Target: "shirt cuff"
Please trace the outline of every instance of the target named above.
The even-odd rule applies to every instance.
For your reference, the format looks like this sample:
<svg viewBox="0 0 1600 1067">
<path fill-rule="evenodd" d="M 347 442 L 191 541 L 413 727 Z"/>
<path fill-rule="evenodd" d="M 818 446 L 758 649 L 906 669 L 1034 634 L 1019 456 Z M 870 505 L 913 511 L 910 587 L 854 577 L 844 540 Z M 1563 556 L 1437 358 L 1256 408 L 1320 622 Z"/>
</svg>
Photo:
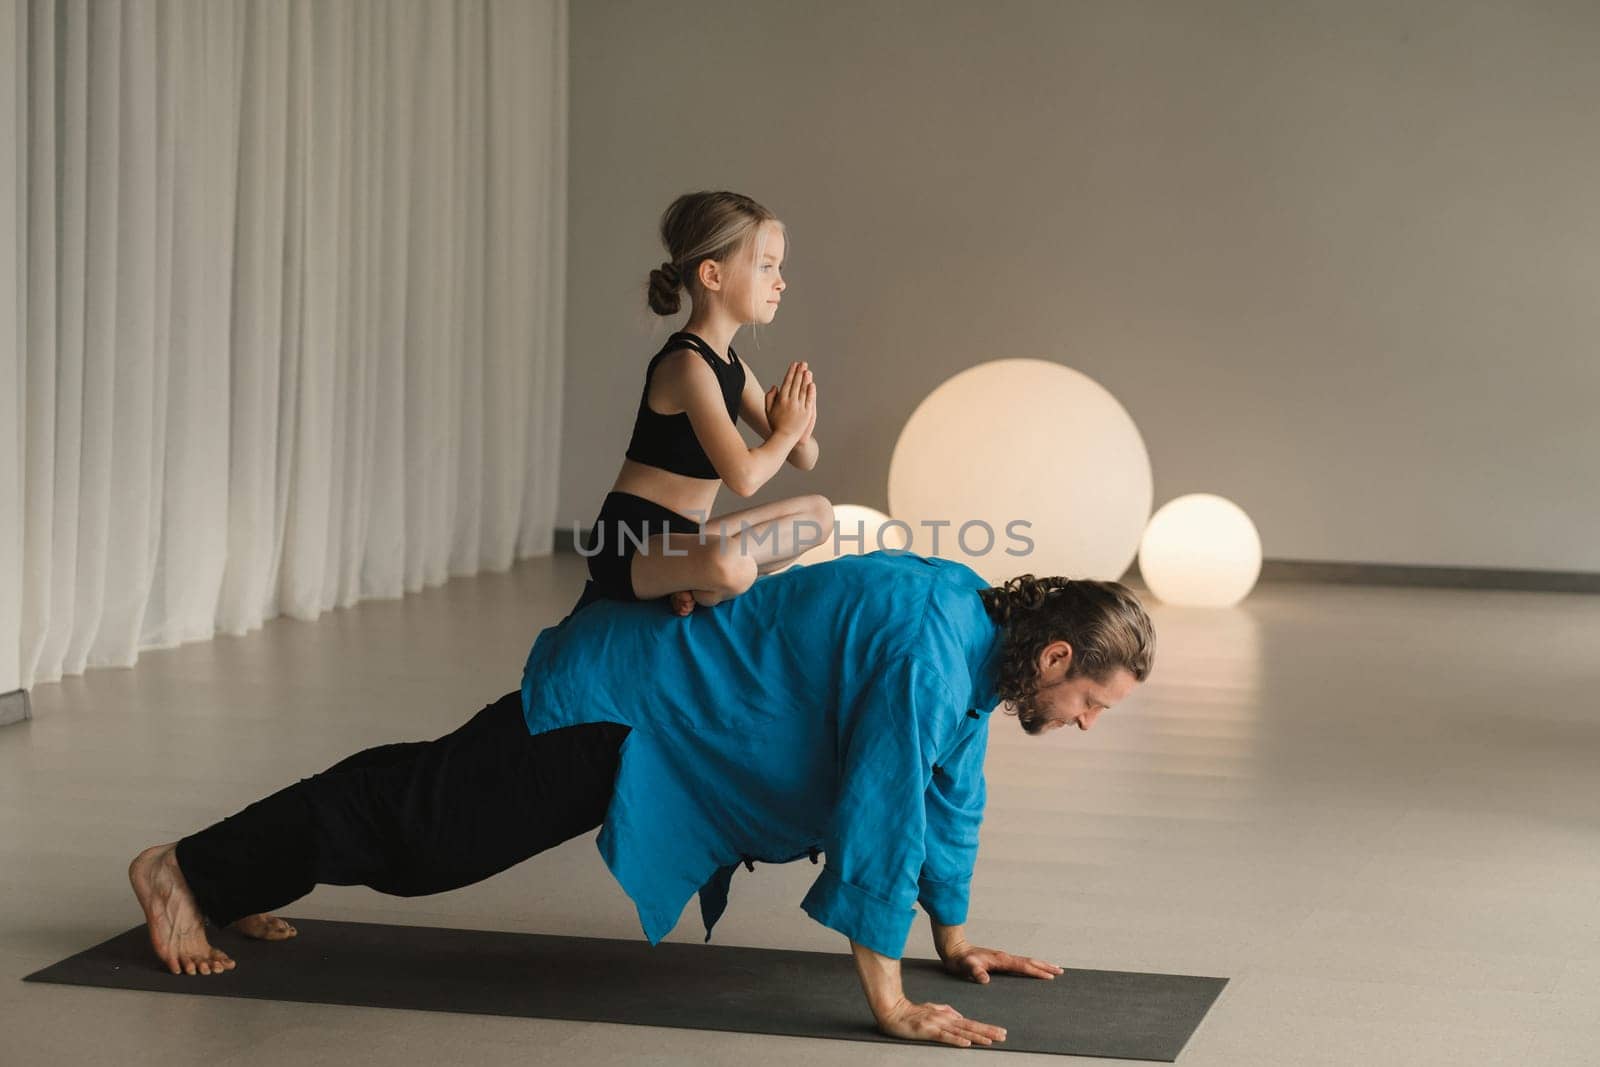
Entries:
<svg viewBox="0 0 1600 1067">
<path fill-rule="evenodd" d="M 802 908 L 815 920 L 879 954 L 894 959 L 901 958 L 915 915 L 915 909 L 886 901 L 840 878 L 831 868 L 825 867 L 802 902 Z"/>
<path fill-rule="evenodd" d="M 919 902 L 932 921 L 943 926 L 955 926 L 964 924 L 967 919 L 970 895 L 970 879 L 954 882 L 938 882 L 921 879 L 919 883 Z"/>
</svg>

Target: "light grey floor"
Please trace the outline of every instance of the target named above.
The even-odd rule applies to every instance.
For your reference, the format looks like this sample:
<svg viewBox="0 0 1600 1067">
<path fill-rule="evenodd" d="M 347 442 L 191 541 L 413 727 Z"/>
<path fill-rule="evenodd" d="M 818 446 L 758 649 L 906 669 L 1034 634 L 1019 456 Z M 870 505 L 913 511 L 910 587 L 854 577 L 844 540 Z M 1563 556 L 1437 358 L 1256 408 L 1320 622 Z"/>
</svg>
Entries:
<svg viewBox="0 0 1600 1067">
<path fill-rule="evenodd" d="M 1180 1064 L 1600 1064 L 1600 597 L 1272 585 L 1232 612 L 1155 609 L 1161 647 L 1154 679 L 1090 733 L 1031 738 L 997 715 L 989 761 L 990 801 L 970 927 L 982 940 L 1075 966 L 1228 975 L 1233 980 Z M 123 869 L 139 846 L 175 838 L 366 745 L 440 735 L 515 685 L 534 633 L 563 613 L 580 583 L 580 561 L 569 555 L 308 622 L 276 621 L 260 633 L 146 655 L 136 669 L 100 671 L 35 690 L 35 720 L 0 730 L 0 1064 L 721 1063 L 932 1063 L 933 1050 L 657 1029 L 256 1002 L 27 985 L 17 979 L 138 921 Z M 302 916 L 621 937 L 638 936 L 633 912 L 585 838 L 466 891 L 408 902 L 359 889 L 322 889 L 289 911 Z M 841 950 L 843 942 L 797 910 L 813 869 L 805 863 L 738 874 L 719 943 Z M 675 939 L 698 940 L 692 908 Z M 910 951 L 928 951 L 920 928 Z"/>
</svg>

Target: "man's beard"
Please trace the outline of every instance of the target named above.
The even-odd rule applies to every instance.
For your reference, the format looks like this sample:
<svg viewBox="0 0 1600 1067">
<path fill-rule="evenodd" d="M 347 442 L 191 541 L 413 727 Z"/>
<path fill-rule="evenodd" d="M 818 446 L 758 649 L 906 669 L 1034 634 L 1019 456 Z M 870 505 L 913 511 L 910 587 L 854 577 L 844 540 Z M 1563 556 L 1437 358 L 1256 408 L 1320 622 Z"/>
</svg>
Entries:
<svg viewBox="0 0 1600 1067">
<path fill-rule="evenodd" d="M 1013 703 L 1013 709 L 1020 725 L 1029 735 L 1037 735 L 1043 732 L 1050 720 L 1035 706 L 1031 694 Z"/>
</svg>

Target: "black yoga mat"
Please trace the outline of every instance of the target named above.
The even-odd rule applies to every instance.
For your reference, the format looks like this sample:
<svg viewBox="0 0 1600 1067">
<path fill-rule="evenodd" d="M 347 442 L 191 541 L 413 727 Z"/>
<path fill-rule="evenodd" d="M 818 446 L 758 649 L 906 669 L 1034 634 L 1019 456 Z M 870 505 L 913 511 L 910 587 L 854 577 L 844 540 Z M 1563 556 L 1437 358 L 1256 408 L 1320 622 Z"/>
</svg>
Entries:
<svg viewBox="0 0 1600 1067">
<path fill-rule="evenodd" d="M 875 1031 L 849 955 L 672 943 L 651 948 L 646 942 L 293 919 L 300 936 L 277 943 L 251 941 L 225 930 L 212 932 L 213 942 L 231 955 L 239 966 L 220 976 L 173 976 L 155 959 L 142 925 L 28 977 L 27 981 L 202 995 L 629 1024 L 866 1041 L 890 1041 Z M 905 960 L 906 994 L 915 1000 L 949 1003 L 970 1017 L 1007 1028 L 1008 1039 L 994 1049 L 1173 1062 L 1221 990 L 1227 979 L 1071 969 L 1051 982 L 1000 975 L 984 986 L 946 975 L 935 961 Z"/>
</svg>

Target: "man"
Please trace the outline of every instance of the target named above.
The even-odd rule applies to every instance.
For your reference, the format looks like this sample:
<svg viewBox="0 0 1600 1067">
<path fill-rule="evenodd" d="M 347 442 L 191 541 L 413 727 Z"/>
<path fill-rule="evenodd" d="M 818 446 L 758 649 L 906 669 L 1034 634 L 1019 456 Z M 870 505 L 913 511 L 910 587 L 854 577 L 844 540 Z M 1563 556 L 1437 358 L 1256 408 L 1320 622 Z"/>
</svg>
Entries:
<svg viewBox="0 0 1600 1067">
<path fill-rule="evenodd" d="M 1025 576 L 993 589 L 962 565 L 903 553 L 875 553 L 763 578 L 741 597 L 683 618 L 666 617 L 652 604 L 594 604 L 541 634 L 528 659 L 523 686 L 437 742 L 370 749 L 173 845 L 146 849 L 129 868 L 157 953 L 175 973 L 220 973 L 234 964 L 205 940 L 202 916 L 249 931 L 277 930 L 268 912 L 324 883 L 363 884 L 400 896 L 436 892 L 477 881 L 599 824 L 601 855 L 637 908 L 645 934 L 655 944 L 671 930 L 697 891 L 709 937 L 739 862 L 827 858 L 802 906 L 812 917 L 849 937 L 868 1003 L 883 1033 L 966 1046 L 1004 1040 L 1001 1029 L 964 1018 L 950 1006 L 912 1003 L 903 994 L 898 963 L 918 904 L 929 914 L 935 945 L 948 970 L 982 982 L 998 970 L 1051 979 L 1061 967 L 970 944 L 963 930 L 985 796 L 982 769 L 990 711 L 1003 699 L 1031 735 L 1071 726 L 1084 730 L 1149 675 L 1155 637 L 1136 597 L 1118 584 Z"/>
</svg>

